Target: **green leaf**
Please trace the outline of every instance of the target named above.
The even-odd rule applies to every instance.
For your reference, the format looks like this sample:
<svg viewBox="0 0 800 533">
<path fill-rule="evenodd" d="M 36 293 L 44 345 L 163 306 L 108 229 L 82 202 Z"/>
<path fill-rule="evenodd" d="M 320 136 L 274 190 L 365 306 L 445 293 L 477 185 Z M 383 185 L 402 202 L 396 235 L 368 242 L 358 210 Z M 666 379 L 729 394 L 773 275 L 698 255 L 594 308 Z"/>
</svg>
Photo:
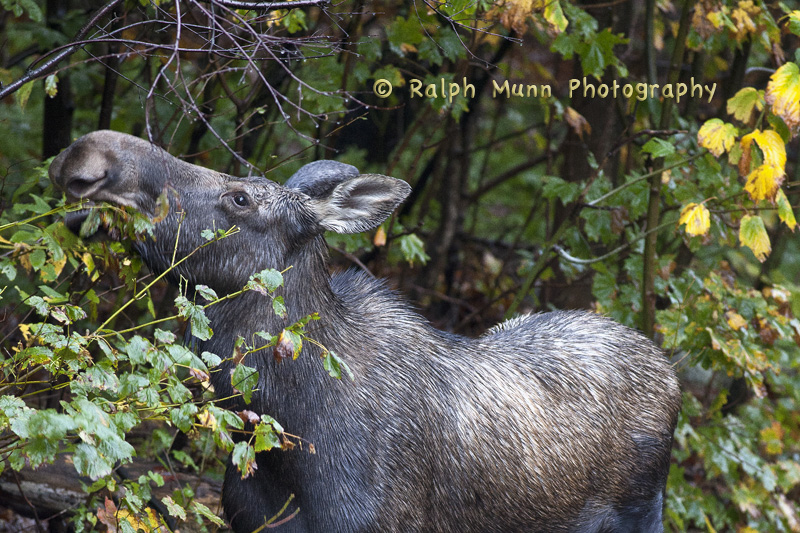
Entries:
<svg viewBox="0 0 800 533">
<path fill-rule="evenodd" d="M 185 509 L 182 506 L 175 502 L 171 496 L 166 496 L 161 499 L 161 501 L 167 508 L 170 515 L 177 518 L 181 520 L 186 520 L 187 517 Z"/>
<path fill-rule="evenodd" d="M 110 475 L 113 469 L 113 464 L 100 454 L 97 448 L 85 443 L 79 443 L 75 448 L 73 456 L 73 462 L 79 474 L 87 476 L 92 480 L 96 480 L 102 477 Z"/>
<path fill-rule="evenodd" d="M 758 260 L 763 263 L 771 251 L 771 246 L 769 236 L 764 225 L 763 219 L 757 215 L 744 215 L 740 223 L 739 239 L 742 246 L 746 246 L 751 249 Z"/>
<path fill-rule="evenodd" d="M 54 98 L 56 96 L 58 89 L 58 76 L 55 74 L 51 74 L 46 77 L 45 82 L 45 92 L 50 98 Z"/>
<path fill-rule="evenodd" d="M 34 308 L 39 315 L 46 317 L 49 313 L 49 306 L 45 300 L 41 297 L 37 296 L 30 296 L 26 302 L 30 307 Z"/>
<path fill-rule="evenodd" d="M 556 176 L 546 176 L 542 179 L 544 183 L 541 194 L 545 198 L 552 199 L 556 198 L 561 200 L 562 204 L 566 205 L 575 200 L 579 196 L 581 189 L 581 184 L 573 182 L 568 182 Z"/>
<path fill-rule="evenodd" d="M 211 511 L 208 507 L 201 503 L 196 500 L 192 500 L 190 507 L 196 514 L 208 519 L 213 523 L 218 526 L 224 526 L 225 524 L 224 520 L 215 513 Z"/>
<path fill-rule="evenodd" d="M 256 452 L 268 451 L 274 448 L 280 448 L 281 446 L 279 435 L 282 431 L 280 425 L 271 418 L 266 415 L 262 415 L 262 420 L 256 427 L 254 431 L 255 437 L 255 443 L 254 448 Z"/>
<path fill-rule="evenodd" d="M 198 285 L 194 288 L 196 292 L 205 299 L 209 301 L 213 301 L 218 299 L 216 292 L 212 289 L 205 285 Z"/>
<path fill-rule="evenodd" d="M 190 301 L 182 295 L 175 298 L 175 304 L 179 311 L 179 315 L 190 322 L 191 334 L 201 340 L 209 340 L 213 334 L 208 317 L 206 317 L 203 306 L 197 305 Z"/>
<path fill-rule="evenodd" d="M 9 282 L 14 281 L 17 275 L 17 271 L 14 265 L 11 260 L 5 257 L 0 257 L 0 272 L 7 278 Z"/>
<path fill-rule="evenodd" d="M 136 335 L 130 339 L 124 349 L 131 363 L 136 364 L 145 364 L 150 360 L 154 349 L 149 341 L 140 336 Z"/>
<path fill-rule="evenodd" d="M 282 296 L 277 296 L 273 299 L 272 304 L 273 310 L 275 314 L 282 318 L 286 318 L 287 314 L 286 308 L 284 304 L 284 300 Z"/>
<path fill-rule="evenodd" d="M 426 264 L 430 257 L 424 252 L 424 243 L 417 235 L 412 233 L 413 234 L 403 235 L 398 239 L 404 258 L 413 266 L 414 261 L 417 260 L 422 264 Z"/>
<path fill-rule="evenodd" d="M 354 376 L 352 372 L 343 360 L 334 353 L 335 352 L 327 351 L 323 354 L 323 366 L 330 376 L 337 379 L 341 379 L 343 368 L 352 381 L 354 380 Z"/>
<path fill-rule="evenodd" d="M 274 269 L 266 269 L 251 276 L 246 287 L 249 290 L 254 290 L 262 294 L 267 295 L 273 293 L 279 287 L 283 285 L 283 278 L 282 273 Z"/>
<path fill-rule="evenodd" d="M 15 97 L 21 109 L 24 110 L 26 106 L 35 82 L 31 81 L 22 86 L 15 94 Z"/>
<path fill-rule="evenodd" d="M 655 158 L 660 158 L 675 154 L 675 148 L 673 144 L 658 138 L 654 137 L 642 146 L 642 152 L 649 153 Z"/>
<path fill-rule="evenodd" d="M 251 475 L 255 470 L 255 450 L 248 442 L 244 441 L 237 443 L 234 447 L 231 457 L 233 464 L 237 466 L 241 473 L 241 478 L 245 479 Z"/>
<path fill-rule="evenodd" d="M 235 390 L 241 392 L 244 400 L 246 404 L 249 404 L 252 398 L 252 394 L 257 387 L 259 374 L 254 368 L 241 364 L 237 364 L 231 376 L 231 384 Z"/>
<path fill-rule="evenodd" d="M 420 21 L 415 16 L 408 19 L 398 16 L 394 21 L 386 27 L 387 39 L 393 51 L 400 56 L 406 55 L 401 45 L 405 44 L 415 46 L 420 44 L 424 38 L 423 31 Z"/>
<path fill-rule="evenodd" d="M 187 433 L 192 430 L 194 418 L 198 411 L 198 409 L 196 405 L 192 403 L 186 403 L 177 408 L 170 409 L 170 419 L 182 432 Z"/>
<path fill-rule="evenodd" d="M 210 368 L 218 366 L 221 362 L 221 358 L 215 354 L 211 353 L 207 351 L 203 351 L 201 354 L 202 359 L 208 366 Z"/>
</svg>

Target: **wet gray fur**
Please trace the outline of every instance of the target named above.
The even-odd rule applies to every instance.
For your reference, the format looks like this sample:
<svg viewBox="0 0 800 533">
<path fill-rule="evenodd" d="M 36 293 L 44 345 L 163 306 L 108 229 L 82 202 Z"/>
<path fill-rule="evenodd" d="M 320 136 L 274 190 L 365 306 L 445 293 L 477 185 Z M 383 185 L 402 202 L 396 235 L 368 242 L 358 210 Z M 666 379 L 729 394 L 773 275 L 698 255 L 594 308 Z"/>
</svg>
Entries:
<svg viewBox="0 0 800 533">
<path fill-rule="evenodd" d="M 244 480 L 232 466 L 226 472 L 222 503 L 236 533 L 252 532 L 277 513 L 292 493 L 295 497 L 284 515 L 300 512 L 276 531 L 297 532 L 661 532 L 662 497 L 669 467 L 672 436 L 680 406 L 680 393 L 674 373 L 661 351 L 645 337 L 606 318 L 585 312 L 555 312 L 515 318 L 474 340 L 435 329 L 383 283 L 354 270 L 330 275 L 323 231 L 355 232 L 375 228 L 411 191 L 403 181 L 376 175 L 360 175 L 353 166 L 319 161 L 302 168 L 283 186 L 262 178 L 238 179 L 181 161 L 137 138 L 114 132 L 95 132 L 80 139 L 53 161 L 49 175 L 71 196 L 131 205 L 152 214 L 159 193 L 169 186 L 177 192 L 169 216 L 156 226 L 156 238 L 138 243 L 139 252 L 155 272 L 167 269 L 177 239 L 179 258 L 202 243 L 201 229 L 239 227 L 240 232 L 200 251 L 177 270 L 192 284 L 206 284 L 222 295 L 241 289 L 251 274 L 266 268 L 287 269 L 283 293 L 291 315 L 285 321 L 274 315 L 269 298 L 252 292 L 207 309 L 215 335 L 207 342 L 197 341 L 198 348 L 229 358 L 238 335 L 251 342 L 254 331 L 277 331 L 306 314 L 317 311 L 323 319 L 311 324 L 312 336 L 342 357 L 354 372 L 356 381 L 331 379 L 323 369 L 317 348 L 307 342 L 298 360 L 276 363 L 269 351 L 248 356 L 246 363 L 260 370 L 259 386 L 249 407 L 238 399 L 225 403 L 230 409 L 249 409 L 274 416 L 288 432 L 315 446 L 316 454 L 310 454 L 307 446 L 258 454 L 256 474 Z M 224 362 L 211 378 L 219 398 L 231 396 L 230 362 Z M 177 236 L 178 205 L 186 217 Z"/>
</svg>

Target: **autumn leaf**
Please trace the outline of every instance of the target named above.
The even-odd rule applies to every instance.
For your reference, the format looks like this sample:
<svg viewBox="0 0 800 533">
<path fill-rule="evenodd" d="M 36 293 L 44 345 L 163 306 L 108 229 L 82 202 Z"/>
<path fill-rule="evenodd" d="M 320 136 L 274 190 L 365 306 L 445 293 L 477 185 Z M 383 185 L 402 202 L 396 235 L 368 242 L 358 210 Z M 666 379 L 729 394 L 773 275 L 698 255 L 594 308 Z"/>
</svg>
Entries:
<svg viewBox="0 0 800 533">
<path fill-rule="evenodd" d="M 537 4 L 544 4 L 544 17 L 551 26 L 552 28 L 556 29 L 559 33 L 564 31 L 568 25 L 568 21 L 564 15 L 559 0 L 540 0 Z"/>
<path fill-rule="evenodd" d="M 373 243 L 376 247 L 380 247 L 385 245 L 387 240 L 385 231 L 382 226 L 379 226 L 373 239 Z"/>
<path fill-rule="evenodd" d="M 778 421 L 773 421 L 771 426 L 764 428 L 760 431 L 761 441 L 765 446 L 768 453 L 773 454 L 778 454 L 782 452 L 784 447 L 783 443 L 784 439 L 785 430 Z"/>
<path fill-rule="evenodd" d="M 706 147 L 716 158 L 733 148 L 738 131 L 732 124 L 726 123 L 719 119 L 715 118 L 705 122 L 698 132 L 698 144 L 702 147 Z"/>
<path fill-rule="evenodd" d="M 736 120 L 745 123 L 749 123 L 752 117 L 754 110 L 761 111 L 764 107 L 764 95 L 763 91 L 759 91 L 751 87 L 746 87 L 737 92 L 733 97 L 728 100 L 727 105 L 727 113 L 733 115 Z"/>
<path fill-rule="evenodd" d="M 740 40 L 746 38 L 749 33 L 755 33 L 757 28 L 751 17 L 752 9 L 749 9 L 753 2 L 739 2 L 739 7 L 733 10 L 731 17 L 735 25 L 736 30 L 735 35 L 735 39 Z"/>
<path fill-rule="evenodd" d="M 544 18 L 549 24 L 551 30 L 555 33 L 561 33 L 566 29 L 568 22 L 563 13 L 559 0 L 508 0 L 502 4 L 503 11 L 500 17 L 500 21 L 506 28 L 511 29 L 521 34 L 527 30 L 527 20 L 530 15 L 535 12 L 542 12 Z"/>
<path fill-rule="evenodd" d="M 760 131 L 762 130 L 755 130 L 749 134 L 744 136 L 741 141 L 742 148 L 744 152 L 749 152 L 752 143 L 754 140 L 764 155 L 764 164 L 774 166 L 784 173 L 786 158 L 785 144 L 778 133 L 772 130 Z"/>
<path fill-rule="evenodd" d="M 708 210 L 703 204 L 689 203 L 682 209 L 679 221 L 679 225 L 684 223 L 686 226 L 685 231 L 691 236 L 705 235 L 708 231 L 710 227 L 710 214 Z"/>
<path fill-rule="evenodd" d="M 565 111 L 565 118 L 567 122 L 578 136 L 583 140 L 583 132 L 590 136 L 591 132 L 591 127 L 587 120 L 579 113 L 571 107 L 567 107 Z"/>
<path fill-rule="evenodd" d="M 728 324 L 735 332 L 741 329 L 747 327 L 747 322 L 741 315 L 736 312 L 732 310 L 728 310 L 725 315 Z"/>
<path fill-rule="evenodd" d="M 750 195 L 753 201 L 757 202 L 765 199 L 773 202 L 783 180 L 783 175 L 773 166 L 764 164 L 753 171 L 748 177 L 745 185 L 745 189 Z"/>
<path fill-rule="evenodd" d="M 739 239 L 742 246 L 749 247 L 760 262 L 764 262 L 771 251 L 771 244 L 762 219 L 758 216 L 745 215 L 742 219 L 740 223 Z"/>
<path fill-rule="evenodd" d="M 797 224 L 791 205 L 783 190 L 779 189 L 775 197 L 775 202 L 778 207 L 778 213 L 780 220 L 786 224 L 792 232 L 793 232 Z"/>
<path fill-rule="evenodd" d="M 302 348 L 302 338 L 294 332 L 285 329 L 281 331 L 278 337 L 276 345 L 273 350 L 273 356 L 276 362 L 280 362 L 289 357 L 297 360 Z"/>
<path fill-rule="evenodd" d="M 774 114 L 780 116 L 792 132 L 793 136 L 800 127 L 800 70 L 797 64 L 789 62 L 779 68 L 770 78 L 765 95 L 765 100 L 771 107 Z"/>
</svg>

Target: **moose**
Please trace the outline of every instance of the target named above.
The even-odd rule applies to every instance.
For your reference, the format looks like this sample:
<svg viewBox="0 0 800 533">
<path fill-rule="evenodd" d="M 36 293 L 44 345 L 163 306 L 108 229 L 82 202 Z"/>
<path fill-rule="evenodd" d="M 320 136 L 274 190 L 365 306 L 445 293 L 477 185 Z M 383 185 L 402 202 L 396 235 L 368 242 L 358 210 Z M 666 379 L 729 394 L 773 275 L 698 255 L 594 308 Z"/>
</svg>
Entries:
<svg viewBox="0 0 800 533">
<path fill-rule="evenodd" d="M 208 340 L 192 339 L 197 349 L 229 357 L 237 337 L 251 338 L 255 331 L 275 332 L 316 311 L 312 337 L 341 357 L 353 372 L 353 379 L 334 380 L 321 368 L 319 346 L 306 342 L 298 359 L 279 362 L 262 351 L 248 355 L 244 362 L 260 372 L 250 405 L 233 399 L 225 407 L 272 415 L 288 432 L 314 444 L 316 452 L 277 449 L 257 454 L 255 472 L 245 479 L 229 461 L 224 481 L 222 505 L 235 533 L 258 531 L 291 500 L 285 514 L 297 514 L 276 529 L 289 532 L 662 532 L 662 510 L 673 435 L 681 402 L 676 375 L 662 351 L 642 334 L 593 313 L 577 311 L 549 312 L 512 318 L 474 339 L 436 329 L 382 282 L 358 270 L 330 273 L 324 232 L 355 233 L 377 228 L 411 192 L 408 184 L 392 177 L 361 173 L 353 166 L 331 161 L 307 163 L 282 185 L 262 177 L 234 177 L 185 162 L 142 139 L 112 131 L 96 131 L 79 138 L 52 162 L 48 175 L 71 199 L 130 206 L 153 217 L 160 193 L 169 187 L 177 197 L 155 225 L 153 235 L 134 245 L 150 269 L 160 273 L 193 250 L 197 251 L 168 273 L 169 280 L 208 285 L 221 296 L 240 290 L 254 273 L 270 268 L 285 271 L 283 291 L 289 316 L 276 315 L 267 296 L 250 290 L 206 310 L 215 334 Z M 235 363 L 228 358 L 211 379 L 218 398 L 235 397 L 229 372 Z M 199 249 L 202 229 L 235 227 L 239 232 Z M 85 214 L 79 212 L 66 222 L 74 227 Z"/>
</svg>

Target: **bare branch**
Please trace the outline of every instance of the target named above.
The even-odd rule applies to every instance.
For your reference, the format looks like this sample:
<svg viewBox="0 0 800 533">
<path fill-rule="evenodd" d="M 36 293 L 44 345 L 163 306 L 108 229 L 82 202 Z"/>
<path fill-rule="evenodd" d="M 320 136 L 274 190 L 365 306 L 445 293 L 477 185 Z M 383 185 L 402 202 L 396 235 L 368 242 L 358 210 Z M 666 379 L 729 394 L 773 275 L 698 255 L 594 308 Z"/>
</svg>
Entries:
<svg viewBox="0 0 800 533">
<path fill-rule="evenodd" d="M 82 27 L 73 40 L 74 44 L 64 49 L 60 52 L 46 61 L 40 66 L 34 69 L 29 69 L 27 73 L 17 80 L 4 87 L 0 88 L 0 100 L 13 93 L 30 81 L 40 78 L 51 73 L 56 69 L 59 62 L 68 57 L 78 50 L 82 44 L 78 44 L 97 24 L 99 20 L 105 16 L 122 2 L 122 0 L 112 0 L 104 6 Z"/>
<path fill-rule="evenodd" d="M 223 6 L 230 9 L 261 10 L 269 11 L 279 9 L 289 9 L 301 7 L 319 7 L 329 4 L 331 0 L 300 0 L 288 2 L 252 2 L 233 0 L 211 0 L 211 3 Z"/>
</svg>

